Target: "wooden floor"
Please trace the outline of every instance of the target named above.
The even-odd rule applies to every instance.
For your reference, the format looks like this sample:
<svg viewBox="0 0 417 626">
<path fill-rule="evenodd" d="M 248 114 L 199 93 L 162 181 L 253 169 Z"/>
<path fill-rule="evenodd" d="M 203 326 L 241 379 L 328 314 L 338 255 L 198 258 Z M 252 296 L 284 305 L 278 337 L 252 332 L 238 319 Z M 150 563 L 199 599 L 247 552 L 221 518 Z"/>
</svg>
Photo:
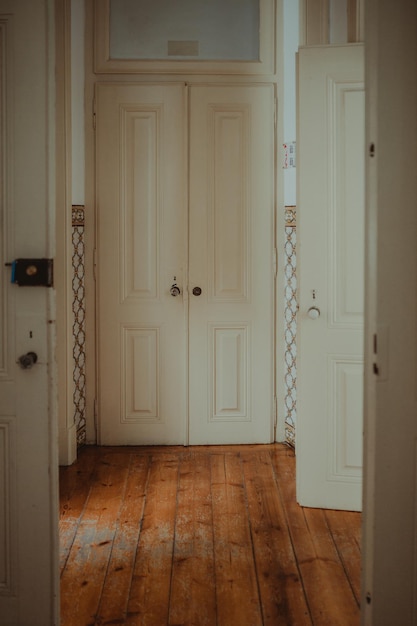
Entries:
<svg viewBox="0 0 417 626">
<path fill-rule="evenodd" d="M 355 626 L 359 625 L 360 549 L 360 514 L 300 508 L 295 502 L 295 461 L 293 451 L 283 444 L 261 446 L 122 448 L 84 447 L 75 466 L 61 469 L 60 527 L 61 543 L 61 626 L 109 625 L 174 626 Z"/>
</svg>

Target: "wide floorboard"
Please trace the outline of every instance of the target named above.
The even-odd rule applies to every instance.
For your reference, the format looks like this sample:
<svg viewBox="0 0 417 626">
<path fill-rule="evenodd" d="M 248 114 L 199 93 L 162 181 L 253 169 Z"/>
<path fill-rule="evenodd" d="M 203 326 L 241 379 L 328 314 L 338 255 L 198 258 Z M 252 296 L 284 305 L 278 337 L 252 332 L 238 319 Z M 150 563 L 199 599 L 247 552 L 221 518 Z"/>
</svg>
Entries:
<svg viewBox="0 0 417 626">
<path fill-rule="evenodd" d="M 121 624 L 133 626 L 358 626 L 360 611 L 360 513 L 301 508 L 295 500 L 295 460 L 293 450 L 281 444 L 268 445 L 191 447 L 83 447 L 76 464 L 60 469 L 60 520 L 61 626 L 99 626 Z"/>
</svg>

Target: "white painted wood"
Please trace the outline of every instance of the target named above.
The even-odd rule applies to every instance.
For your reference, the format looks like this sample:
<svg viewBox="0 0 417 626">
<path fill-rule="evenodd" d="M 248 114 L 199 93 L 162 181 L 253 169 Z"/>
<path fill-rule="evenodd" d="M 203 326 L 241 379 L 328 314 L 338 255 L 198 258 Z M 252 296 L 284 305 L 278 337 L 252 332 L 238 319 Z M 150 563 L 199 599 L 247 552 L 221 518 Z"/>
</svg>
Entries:
<svg viewBox="0 0 417 626">
<path fill-rule="evenodd" d="M 73 253 L 72 234 L 71 151 L 72 147 L 71 136 L 71 0 L 62 0 L 55 5 L 55 26 L 57 43 L 55 52 L 56 64 L 59 69 L 56 75 L 56 96 L 57 100 L 56 123 L 56 144 L 55 157 L 57 186 L 56 203 L 61 209 L 55 216 L 56 250 L 54 265 L 54 280 L 56 288 L 56 315 L 59 320 L 56 331 L 57 353 L 57 366 L 59 373 L 57 394 L 58 398 L 58 411 L 59 465 L 70 465 L 77 459 L 77 438 L 74 403 L 74 384 L 73 380 L 74 364 L 73 346 L 74 342 L 73 331 L 74 315 L 72 309 L 73 296 L 72 281 L 72 257 Z"/>
<path fill-rule="evenodd" d="M 98 291 L 98 388 L 99 440 L 101 444 L 184 444 L 186 417 L 186 300 L 184 290 L 186 253 L 185 224 L 186 209 L 185 178 L 185 89 L 183 84 L 149 85 L 130 85 L 98 84 L 96 110 L 97 118 L 97 212 L 98 234 L 97 269 Z M 173 297 L 170 293 L 171 284 L 177 282 L 183 294 Z"/>
<path fill-rule="evenodd" d="M 0 567 L 0 622 L 6 626 L 34 626 L 59 623 L 57 596 L 58 592 L 57 508 L 56 401 L 54 289 L 18 287 L 10 284 L 10 271 L 3 264 L 17 257 L 49 257 L 53 255 L 53 217 L 55 208 L 54 113 L 54 22 L 53 3 L 40 0 L 0 0 L 0 81 L 1 97 L 0 152 L 2 179 L 0 199 L 0 217 L 3 235 L 0 245 L 2 273 L 0 295 L 1 316 L 0 349 Z M 16 364 L 17 357 L 29 351 L 37 352 L 38 360 L 32 369 L 23 371 Z"/>
<path fill-rule="evenodd" d="M 307 46 L 316 45 L 323 45 L 329 43 L 329 4 L 330 0 L 302 0 L 300 7 L 302 17 L 300 39 L 303 44 Z"/>
<path fill-rule="evenodd" d="M 109 444 L 220 443 L 270 442 L 272 438 L 273 386 L 273 301 L 274 287 L 273 264 L 274 150 L 273 127 L 274 98 L 272 86 L 190 86 L 189 184 L 185 177 L 185 151 L 186 87 L 182 84 L 148 85 L 97 85 L 97 200 L 98 242 L 99 406 L 100 442 Z M 174 298 L 169 292 L 175 277 L 182 294 Z M 201 296 L 192 295 L 192 288 L 200 286 Z"/>
<path fill-rule="evenodd" d="M 415 70 L 417 62 L 417 4 L 412 1 L 403 3 L 400 8 L 388 0 L 369 0 L 366 4 L 367 138 L 367 275 L 366 283 L 367 305 L 365 392 L 364 526 L 364 561 L 362 583 L 362 624 L 368 626 L 413 625 L 417 623 L 417 445 L 417 368 L 417 290 L 417 179 L 416 175 L 417 151 L 417 78 Z M 376 376 L 373 371 L 375 361 L 380 373 Z M 377 336 L 376 355 L 374 340 L 375 332 Z M 374 157 L 369 151 L 373 143 Z"/>
<path fill-rule="evenodd" d="M 199 444 L 267 442 L 272 441 L 273 383 L 273 299 L 274 287 L 273 264 L 273 215 L 274 197 L 273 176 L 274 158 L 273 122 L 274 100 L 272 86 L 190 86 L 190 241 L 189 246 L 190 333 L 189 344 L 190 366 L 189 376 L 190 443 Z M 193 296 L 192 289 L 200 286 L 201 296 Z"/>
<path fill-rule="evenodd" d="M 196 59 L 183 60 L 171 59 L 166 60 L 152 59 L 124 59 L 112 58 L 110 52 L 110 0 L 94 0 L 95 19 L 94 24 L 95 49 L 94 60 L 96 73 L 107 73 L 122 74 L 126 73 L 149 74 L 182 74 L 192 75 L 196 74 L 227 75 L 260 75 L 275 74 L 275 0 L 259 0 L 259 6 L 259 33 L 260 39 L 259 58 L 254 61 L 229 60 L 225 61 L 211 60 L 210 62 Z M 198 23 L 194 28 L 197 35 L 201 27 Z"/>
<path fill-rule="evenodd" d="M 299 185 L 298 236 L 299 290 L 297 406 L 297 498 L 301 505 L 343 509 L 361 510 L 363 361 L 364 274 L 364 107 L 363 47 L 359 45 L 306 48 L 299 51 Z M 311 319 L 307 313 L 312 306 L 321 310 L 318 319 Z"/>
<path fill-rule="evenodd" d="M 348 43 L 360 42 L 364 42 L 364 8 L 365 4 L 364 0 L 347 0 L 348 33 Z"/>
<path fill-rule="evenodd" d="M 329 0 L 329 44 L 344 44 L 348 43 L 348 0 Z"/>
</svg>

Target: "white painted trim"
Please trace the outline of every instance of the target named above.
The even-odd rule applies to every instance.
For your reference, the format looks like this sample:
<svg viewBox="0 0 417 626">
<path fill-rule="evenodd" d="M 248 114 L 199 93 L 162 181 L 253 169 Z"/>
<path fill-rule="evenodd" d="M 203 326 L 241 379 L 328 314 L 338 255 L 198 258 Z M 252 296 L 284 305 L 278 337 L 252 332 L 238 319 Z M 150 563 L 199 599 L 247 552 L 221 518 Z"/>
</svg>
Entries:
<svg viewBox="0 0 417 626">
<path fill-rule="evenodd" d="M 285 276 L 284 272 L 285 264 L 285 172 L 281 166 L 282 143 L 290 138 L 284 136 L 284 109 L 287 99 L 284 92 L 285 78 L 285 72 L 288 67 L 285 57 L 284 41 L 286 29 L 285 14 L 286 2 L 281 2 L 278 7 L 277 24 L 277 71 L 282 80 L 277 80 L 277 102 L 276 153 L 276 243 L 278 260 L 277 267 L 276 290 L 276 328 L 275 332 L 276 350 L 276 387 L 277 409 L 277 425 L 274 439 L 279 442 L 285 441 L 285 417 L 286 413 L 285 400 L 286 391 L 285 384 L 285 374 L 286 370 L 285 363 L 285 318 L 284 314 L 285 306 Z"/>
<path fill-rule="evenodd" d="M 95 11 L 94 30 L 95 44 L 94 67 L 96 73 L 131 74 L 175 74 L 248 75 L 265 75 L 274 73 L 275 51 L 274 41 L 275 11 L 275 0 L 260 0 L 260 61 L 249 62 L 235 61 L 172 61 L 121 59 L 111 59 L 109 45 L 110 39 L 109 26 L 110 0 L 95 0 L 94 7 Z"/>
<path fill-rule="evenodd" d="M 72 326 L 72 316 L 71 261 L 72 254 L 71 232 L 72 228 L 71 193 L 71 0 L 56 0 L 56 61 L 60 69 L 57 73 L 56 92 L 56 176 L 57 180 L 56 195 L 56 204 L 57 208 L 55 228 L 56 244 L 54 279 L 56 290 L 57 338 L 57 364 L 59 372 L 58 384 L 58 407 L 59 463 L 65 465 L 73 463 L 76 458 L 76 430 L 74 420 L 73 389 L 73 366 L 72 349 L 73 345 Z"/>
<path fill-rule="evenodd" d="M 300 0 L 300 43 L 305 46 L 316 45 L 324 45 L 329 43 L 329 0 Z"/>
<path fill-rule="evenodd" d="M 85 0 L 85 135 L 85 253 L 86 321 L 86 379 L 89 381 L 86 388 L 86 443 L 91 444 L 96 443 L 97 437 L 95 419 L 96 377 L 96 332 L 95 321 L 96 317 L 95 286 L 93 271 L 93 261 L 96 238 L 95 209 L 95 138 L 93 126 L 93 112 L 94 86 L 96 82 L 133 82 L 137 83 L 162 82 L 172 82 L 172 75 L 151 74 L 109 74 L 95 75 L 94 70 L 94 43 L 91 34 L 94 29 L 94 0 Z M 273 45 L 273 73 L 278 68 L 282 79 L 283 66 L 281 44 L 283 37 L 283 0 L 273 0 L 275 8 L 274 25 L 277 35 L 276 41 Z M 238 75 L 184 74 L 175 76 L 175 81 L 182 81 L 187 84 L 214 83 L 218 84 L 242 82 L 243 77 Z M 277 146 L 283 137 L 282 118 L 283 85 L 281 80 L 277 80 L 277 74 L 250 76 L 250 83 L 271 82 L 277 85 L 278 95 Z M 282 325 L 284 302 L 283 282 L 278 277 L 276 294 L 276 315 L 277 359 L 284 358 L 284 335 L 280 336 L 279 324 Z M 284 233 L 283 218 L 284 212 L 283 173 L 277 162 L 277 214 L 276 221 L 277 245 L 280 246 L 279 237 L 283 241 Z M 283 405 L 278 408 L 278 425 L 277 440 L 283 441 L 284 425 L 284 412 Z M 280 371 L 276 369 L 276 381 L 280 380 Z M 281 270 L 278 259 L 278 276 Z"/>
<path fill-rule="evenodd" d="M 72 142 L 72 195 L 71 200 L 73 205 L 85 205 L 85 165 L 84 100 L 85 73 L 84 60 L 84 48 L 85 14 L 84 0 L 71 0 L 71 94 Z"/>
</svg>

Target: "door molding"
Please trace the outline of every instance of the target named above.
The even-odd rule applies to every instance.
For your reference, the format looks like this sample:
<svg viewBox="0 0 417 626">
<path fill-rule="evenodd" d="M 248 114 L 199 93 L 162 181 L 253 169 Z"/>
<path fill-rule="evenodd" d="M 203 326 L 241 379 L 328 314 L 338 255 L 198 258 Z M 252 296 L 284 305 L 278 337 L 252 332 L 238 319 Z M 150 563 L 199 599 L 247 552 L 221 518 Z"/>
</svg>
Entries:
<svg viewBox="0 0 417 626">
<path fill-rule="evenodd" d="M 96 74 L 94 67 L 94 43 L 92 34 L 94 30 L 94 0 L 85 0 L 86 11 L 85 20 L 86 24 L 85 57 L 85 182 L 85 267 L 86 311 L 86 378 L 88 382 L 86 390 L 86 420 L 87 424 L 86 443 L 95 443 L 97 439 L 97 416 L 96 402 L 97 392 L 95 384 L 96 378 L 97 342 L 95 323 L 96 317 L 96 305 L 94 272 L 96 239 L 95 234 L 96 217 L 95 176 L 95 139 L 93 106 L 95 85 L 98 82 L 136 83 L 165 82 L 183 82 L 187 85 L 208 84 L 223 84 L 227 85 L 244 84 L 271 83 L 275 85 L 275 90 L 282 99 L 282 83 L 277 81 L 277 68 L 281 68 L 283 63 L 283 51 L 279 45 L 274 45 L 274 65 L 272 74 L 247 76 L 241 75 L 196 74 L 186 73 L 175 75 L 159 74 L 155 76 L 144 74 Z M 275 352 L 284 359 L 284 344 L 280 345 L 279 340 L 283 316 L 279 315 L 279 311 L 283 310 L 283 298 L 281 294 L 283 287 L 281 276 L 282 272 L 278 271 L 275 280 L 275 314 L 274 318 L 275 330 Z M 283 242 L 284 227 L 277 210 L 284 201 L 283 192 L 283 170 L 275 163 L 276 187 L 275 191 L 276 195 L 274 214 L 274 237 L 276 242 Z M 276 0 L 275 4 L 274 29 L 278 37 L 282 40 L 283 8 L 282 0 Z M 278 398 L 278 423 L 276 427 L 276 441 L 282 441 L 284 436 L 284 414 Z M 277 110 L 275 134 L 275 143 L 279 145 L 278 137 L 282 137 L 283 110 L 281 105 Z M 275 388 L 281 393 L 283 386 L 281 382 L 282 368 L 277 367 L 275 357 L 273 374 Z"/>
<path fill-rule="evenodd" d="M 110 57 L 110 0 L 95 0 L 94 45 L 94 67 L 96 73 L 127 74 L 206 74 L 219 75 L 223 74 L 250 75 L 257 74 L 262 75 L 274 73 L 275 63 L 274 47 L 275 25 L 275 0 L 260 0 L 260 49 L 259 60 L 250 62 L 238 61 L 208 61 L 188 60 L 184 61 L 166 60 L 122 59 L 115 59 Z"/>
<path fill-rule="evenodd" d="M 72 259 L 71 245 L 72 213 L 71 198 L 72 190 L 71 163 L 71 0 L 55 0 L 56 63 L 59 70 L 56 76 L 56 176 L 57 180 L 56 193 L 56 205 L 63 208 L 56 215 L 56 252 L 54 270 L 56 293 L 57 318 L 61 321 L 57 326 L 57 363 L 60 374 L 58 380 L 58 422 L 59 444 L 59 464 L 64 465 L 71 465 L 76 458 L 76 427 L 74 419 L 73 386 L 73 366 L 72 299 Z"/>
</svg>

